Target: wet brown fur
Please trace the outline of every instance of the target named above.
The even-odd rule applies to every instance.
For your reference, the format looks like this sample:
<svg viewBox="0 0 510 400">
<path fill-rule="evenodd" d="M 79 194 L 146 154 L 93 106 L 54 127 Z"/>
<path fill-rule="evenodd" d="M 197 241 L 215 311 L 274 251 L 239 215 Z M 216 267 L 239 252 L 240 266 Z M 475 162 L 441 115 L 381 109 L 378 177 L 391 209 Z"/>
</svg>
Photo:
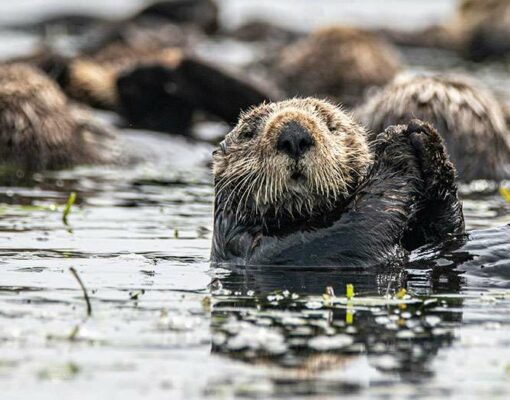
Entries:
<svg viewBox="0 0 510 400">
<path fill-rule="evenodd" d="M 363 124 L 375 135 L 390 125 L 408 123 L 411 119 L 416 118 L 429 122 L 434 125 L 444 139 L 451 158 L 458 171 L 460 178 L 467 181 L 475 179 L 492 179 L 496 180 L 508 178 L 508 167 L 510 163 L 510 137 L 506 120 L 507 116 L 502 105 L 488 90 L 474 80 L 458 75 L 414 75 L 405 73 L 398 76 L 393 82 L 370 97 L 365 104 L 357 109 L 355 113 Z"/>
<path fill-rule="evenodd" d="M 102 159 L 93 144 L 98 134 L 107 138 L 108 133 L 87 118 L 83 110 L 75 108 L 69 105 L 66 97 L 54 82 L 37 69 L 25 64 L 0 65 L 0 159 L 2 163 L 12 165 L 26 170 L 55 169 L 68 167 L 76 164 L 98 162 Z"/>
<path fill-rule="evenodd" d="M 354 28 L 336 26 L 319 30 L 308 37 L 286 47 L 279 58 L 276 68 L 280 83 L 289 95 L 327 97 L 348 105 L 356 104 L 361 98 L 364 91 L 370 87 L 383 85 L 390 81 L 401 68 L 400 58 L 394 48 L 373 34 Z"/>
<path fill-rule="evenodd" d="M 226 137 L 220 149 L 215 152 L 213 159 L 213 170 L 218 197 L 223 191 L 232 193 L 227 200 L 238 209 L 239 214 L 246 214 L 246 207 L 251 208 L 252 216 L 261 217 L 268 214 L 308 215 L 317 212 L 323 212 L 343 198 L 365 173 L 371 162 L 371 156 L 366 139 L 365 131 L 349 116 L 330 103 L 312 98 L 287 100 L 277 103 L 264 104 L 242 115 L 238 124 Z M 298 161 L 292 160 L 276 151 L 276 142 L 283 127 L 290 121 L 298 123 L 311 134 L 315 145 Z M 305 176 L 305 180 L 299 182 L 293 181 L 292 176 L 296 171 Z"/>
</svg>

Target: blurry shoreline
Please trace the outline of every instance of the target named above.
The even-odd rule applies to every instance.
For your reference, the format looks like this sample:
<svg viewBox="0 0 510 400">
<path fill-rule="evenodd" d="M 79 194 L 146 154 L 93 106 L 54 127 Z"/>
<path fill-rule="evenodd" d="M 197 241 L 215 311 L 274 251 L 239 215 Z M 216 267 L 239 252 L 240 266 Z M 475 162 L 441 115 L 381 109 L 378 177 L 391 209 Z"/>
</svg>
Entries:
<svg viewBox="0 0 510 400">
<path fill-rule="evenodd" d="M 456 0 L 432 0 L 425 2 L 417 0 L 391 0 L 387 1 L 375 0 L 352 1 L 348 0 L 326 0 L 319 3 L 307 0 L 219 0 L 222 24 L 228 28 L 237 26 L 251 19 L 263 19 L 278 23 L 284 26 L 309 30 L 324 24 L 345 23 L 365 27 L 396 27 L 404 29 L 414 29 L 426 26 L 443 20 L 455 10 Z M 71 1 L 53 0 L 21 0 L 14 3 L 0 2 L 0 27 L 15 23 L 36 21 L 40 18 L 59 14 L 72 13 L 114 18 L 127 16 L 143 5 L 151 3 L 146 0 L 75 0 Z M 409 16 L 420 16 L 415 18 Z"/>
</svg>

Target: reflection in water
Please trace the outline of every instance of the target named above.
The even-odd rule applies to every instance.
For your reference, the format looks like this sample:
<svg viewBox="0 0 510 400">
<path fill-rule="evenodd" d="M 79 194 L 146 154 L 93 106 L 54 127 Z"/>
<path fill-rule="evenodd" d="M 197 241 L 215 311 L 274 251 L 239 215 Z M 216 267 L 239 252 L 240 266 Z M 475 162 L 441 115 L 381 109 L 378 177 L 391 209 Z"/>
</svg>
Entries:
<svg viewBox="0 0 510 400">
<path fill-rule="evenodd" d="M 459 291 L 462 277 L 469 284 L 475 280 L 479 284 L 483 281 L 485 287 L 495 286 L 502 287 L 510 287 L 510 260 L 508 256 L 510 249 L 510 225 L 495 228 L 473 231 L 465 237 L 453 238 L 444 242 L 439 246 L 426 246 L 413 253 L 410 264 L 406 268 L 411 272 L 425 271 L 435 285 L 443 286 L 445 282 L 449 283 L 444 288 L 445 293 L 455 289 L 455 281 Z"/>
<path fill-rule="evenodd" d="M 455 296 L 444 298 L 434 296 L 408 296 L 401 288 L 424 288 L 423 275 L 409 274 L 403 270 L 352 271 L 259 267 L 228 271 L 220 270 L 211 284 L 212 302 L 211 326 L 213 338 L 212 351 L 234 359 L 276 368 L 272 382 L 276 393 L 317 393 L 350 391 L 367 384 L 385 384 L 397 380 L 412 382 L 424 380 L 433 374 L 430 364 L 441 347 L 451 344 L 453 328 L 460 324 L 462 317 L 462 298 Z M 349 283 L 354 285 L 356 296 L 349 301 L 345 296 L 345 288 Z"/>
<path fill-rule="evenodd" d="M 213 300 L 212 307 L 211 327 L 213 334 L 212 352 L 252 364 L 270 366 L 276 369 L 272 379 L 274 393 L 313 393 L 346 392 L 369 384 L 373 387 L 397 381 L 416 384 L 434 379 L 436 373 L 432 365 L 439 350 L 449 346 L 454 338 L 454 329 L 462 327 L 466 290 L 482 285 L 508 286 L 510 282 L 508 252 L 510 245 L 510 226 L 470 232 L 470 235 L 453 238 L 437 246 L 425 247 L 413 253 L 408 264 L 402 268 L 395 267 L 364 269 L 281 267 L 247 267 L 216 271 L 216 277 L 210 285 Z M 349 300 L 345 294 L 347 284 L 353 284 L 357 295 Z"/>
</svg>

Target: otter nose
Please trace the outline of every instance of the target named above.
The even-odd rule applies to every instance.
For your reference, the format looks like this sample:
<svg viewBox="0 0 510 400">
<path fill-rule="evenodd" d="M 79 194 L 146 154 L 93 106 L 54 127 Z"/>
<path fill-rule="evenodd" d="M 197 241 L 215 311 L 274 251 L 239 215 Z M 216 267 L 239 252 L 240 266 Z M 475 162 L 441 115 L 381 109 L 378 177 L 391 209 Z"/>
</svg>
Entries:
<svg viewBox="0 0 510 400">
<path fill-rule="evenodd" d="M 295 159 L 299 158 L 307 152 L 313 145 L 313 140 L 308 131 L 297 122 L 291 121 L 284 126 L 279 135 L 277 143 L 277 150 L 282 152 Z"/>
</svg>

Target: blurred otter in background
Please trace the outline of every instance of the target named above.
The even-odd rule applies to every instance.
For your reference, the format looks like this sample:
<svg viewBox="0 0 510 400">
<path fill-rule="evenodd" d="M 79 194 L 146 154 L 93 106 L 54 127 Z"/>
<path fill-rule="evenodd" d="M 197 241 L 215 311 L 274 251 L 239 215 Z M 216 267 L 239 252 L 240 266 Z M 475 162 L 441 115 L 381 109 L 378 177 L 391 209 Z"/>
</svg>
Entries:
<svg viewBox="0 0 510 400">
<path fill-rule="evenodd" d="M 186 134 L 191 126 L 196 112 L 202 112 L 213 118 L 219 119 L 233 126 L 242 112 L 261 103 L 274 99 L 275 95 L 246 78 L 242 78 L 237 75 L 192 57 L 182 57 L 174 67 L 160 63 L 149 65 L 141 65 L 119 76 L 117 80 L 117 91 L 119 99 L 119 111 L 130 124 L 135 127 Z"/>
<path fill-rule="evenodd" d="M 111 34 L 115 30 L 120 31 L 124 26 L 133 25 L 140 25 L 144 26 L 157 25 L 168 23 L 185 26 L 193 26 L 207 33 L 214 33 L 218 28 L 218 6 L 214 0 L 162 0 L 152 1 L 149 5 L 142 8 L 129 17 L 119 20 L 111 20 L 104 17 L 94 15 L 71 13 L 57 13 L 42 18 L 32 23 L 14 24 L 5 26 L 4 28 L 28 31 L 45 35 L 50 35 L 56 32 L 61 32 L 73 35 L 82 35 L 98 29 L 104 29 L 104 34 Z"/>
<path fill-rule="evenodd" d="M 360 102 L 366 89 L 375 86 L 381 86 L 389 82 L 401 68 L 400 58 L 396 50 L 390 45 L 373 34 L 354 28 L 338 26 L 322 29 L 299 41 L 284 48 L 276 61 L 274 71 L 278 81 L 288 96 L 311 96 L 326 97 L 350 107 Z"/>
<path fill-rule="evenodd" d="M 0 65 L 0 161 L 4 166 L 18 168 L 22 171 L 36 171 L 44 169 L 59 169 L 85 163 L 108 162 L 108 142 L 114 138 L 110 132 L 92 120 L 85 110 L 72 106 L 55 83 L 38 70 L 28 65 L 20 64 Z"/>
<path fill-rule="evenodd" d="M 510 0 L 460 0 L 455 16 L 444 24 L 428 27 L 423 30 L 411 32 L 388 30 L 382 30 L 383 35 L 396 44 L 405 46 L 434 47 L 455 50 L 468 59 L 475 61 L 481 61 L 489 59 L 506 57 L 510 52 Z"/>
<path fill-rule="evenodd" d="M 197 111 L 215 119 L 234 124 L 241 111 L 264 101 L 275 99 L 275 95 L 250 79 L 215 66 L 190 55 L 195 47 L 196 41 L 204 39 L 203 34 L 215 32 L 218 28 L 218 8 L 213 0 L 170 0 L 150 4 L 128 19 L 106 22 L 92 27 L 89 33 L 79 39 L 87 45 L 76 46 L 77 55 L 71 56 L 49 49 L 44 49 L 30 56 L 17 58 L 9 62 L 26 62 L 38 67 L 58 82 L 66 94 L 72 99 L 94 107 L 118 112 L 131 127 L 185 134 L 189 132 Z"/>
<path fill-rule="evenodd" d="M 455 42 L 460 50 L 466 57 L 476 61 L 481 61 L 488 58 L 497 58 L 507 56 L 510 52 L 510 0 L 462 0 L 459 7 L 458 12 L 450 28 Z"/>
<path fill-rule="evenodd" d="M 151 49 L 137 49 L 119 45 L 111 45 L 93 55 L 68 58 L 50 53 L 41 53 L 21 60 L 30 62 L 40 68 L 57 81 L 69 97 L 94 107 L 117 111 L 131 127 L 181 134 L 188 134 L 196 111 L 202 111 L 217 119 L 234 124 L 242 110 L 275 98 L 274 94 L 247 79 L 186 54 L 185 50 L 177 48 Z"/>
<path fill-rule="evenodd" d="M 118 44 L 113 44 L 104 48 L 93 55 L 88 56 L 66 57 L 50 51 L 41 51 L 31 56 L 15 59 L 14 62 L 27 62 L 41 69 L 56 81 L 70 98 L 100 109 L 115 110 L 118 104 L 118 100 L 115 86 L 118 75 L 125 71 L 144 63 L 160 62 L 164 64 L 175 65 L 182 56 L 182 51 L 176 48 L 157 49 L 147 48 L 133 48 Z"/>
<path fill-rule="evenodd" d="M 415 117 L 432 124 L 443 137 L 452 161 L 456 167 L 461 180 L 468 181 L 479 179 L 500 180 L 510 178 L 510 134 L 504 106 L 485 88 L 479 83 L 464 76 L 456 75 L 414 75 L 405 73 L 396 77 L 394 81 L 370 96 L 365 104 L 356 109 L 355 113 L 363 124 L 375 135 L 390 125 L 407 123 Z"/>
<path fill-rule="evenodd" d="M 40 68 L 56 80 L 70 97 L 98 108 L 115 109 L 117 103 L 114 92 L 115 77 L 123 71 L 145 62 L 171 62 L 167 58 L 173 58 L 174 48 L 189 48 L 192 42 L 200 36 L 200 32 L 212 33 L 218 29 L 218 8 L 214 0 L 169 0 L 153 2 L 127 18 L 119 20 L 107 20 L 103 18 L 65 14 L 42 19 L 39 23 L 43 27 L 42 32 L 66 32 L 68 23 L 71 32 L 76 21 L 79 36 L 71 53 L 54 50 L 52 36 L 43 48 L 34 54 L 12 60 L 10 62 L 24 62 L 32 64 Z M 85 29 L 82 25 L 89 25 L 89 30 Z M 61 30 L 61 23 L 66 29 Z"/>
</svg>

